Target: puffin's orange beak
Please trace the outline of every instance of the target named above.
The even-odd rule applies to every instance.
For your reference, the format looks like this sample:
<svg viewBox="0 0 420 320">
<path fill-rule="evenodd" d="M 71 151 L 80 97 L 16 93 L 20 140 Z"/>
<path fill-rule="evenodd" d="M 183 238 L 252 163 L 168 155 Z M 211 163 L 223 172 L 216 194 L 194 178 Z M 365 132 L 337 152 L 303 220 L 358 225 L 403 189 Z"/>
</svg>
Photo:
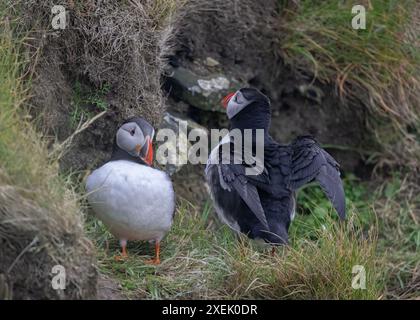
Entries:
<svg viewBox="0 0 420 320">
<path fill-rule="evenodd" d="M 230 93 L 224 97 L 221 102 L 222 106 L 226 109 L 228 104 L 230 100 L 234 95 L 236 93 Z"/>
<path fill-rule="evenodd" d="M 145 161 L 149 166 L 151 166 L 153 162 L 153 147 L 152 142 L 150 138 L 151 137 L 148 137 L 147 142 L 147 149 Z"/>
<path fill-rule="evenodd" d="M 135 150 L 137 154 L 140 154 L 141 150 L 141 148 L 142 148 L 140 144 L 138 144 L 135 146 Z"/>
<path fill-rule="evenodd" d="M 150 166 L 152 165 L 153 161 L 153 148 L 151 138 L 148 136 L 146 136 L 146 142 L 144 146 L 142 147 L 146 147 L 146 156 L 143 158 L 141 154 L 141 149 L 142 149 L 141 145 L 136 145 L 136 151 L 139 155 L 140 159 L 141 159 L 147 164 Z"/>
</svg>

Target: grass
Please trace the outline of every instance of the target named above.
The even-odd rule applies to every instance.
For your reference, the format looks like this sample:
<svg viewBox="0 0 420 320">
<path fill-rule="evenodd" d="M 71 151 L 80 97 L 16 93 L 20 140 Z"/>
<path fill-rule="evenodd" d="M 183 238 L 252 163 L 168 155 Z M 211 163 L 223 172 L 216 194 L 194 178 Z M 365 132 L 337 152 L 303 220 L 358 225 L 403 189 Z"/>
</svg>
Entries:
<svg viewBox="0 0 420 320">
<path fill-rule="evenodd" d="M 26 38 L 19 32 L 18 24 L 7 15 L 6 9 L 2 3 L 0 9 L 0 198 L 0 240 L 2 244 L 0 252 L 0 283 L 0 287 L 6 287 L 7 296 L 1 298 L 37 299 L 80 298 L 90 298 L 95 290 L 88 286 L 88 282 L 96 279 L 92 245 L 84 235 L 78 197 L 65 177 L 59 176 L 58 161 L 50 157 L 47 146 L 47 141 L 33 128 L 26 106 L 31 72 L 27 70 L 28 61 L 24 59 L 23 50 Z M 57 263 L 66 266 L 67 280 L 67 287 L 64 293 L 53 290 L 50 284 L 51 267 Z"/>
<path fill-rule="evenodd" d="M 410 39 L 406 33 L 411 24 L 410 19 L 416 19 L 416 1 L 375 0 L 364 2 L 366 9 L 366 30 L 354 30 L 351 26 L 353 1 L 321 1 L 303 0 L 298 2 L 297 8 L 288 11 L 286 4 L 289 1 L 280 1 L 282 9 L 281 22 L 282 27 L 281 54 L 286 63 L 293 68 L 313 75 L 313 80 L 334 84 L 337 92 L 343 100 L 349 98 L 359 104 L 366 106 L 373 115 L 367 119 L 368 125 L 373 129 L 377 141 L 382 148 L 382 156 L 387 164 L 390 162 L 415 168 L 420 157 L 420 147 L 418 138 L 420 134 L 419 107 L 418 103 L 420 84 L 418 74 L 418 68 L 420 61 L 420 53 L 414 43 L 417 39 Z M 401 143 L 405 145 L 403 149 L 396 147 Z"/>
<path fill-rule="evenodd" d="M 151 19 L 153 20 L 153 28 L 158 30 L 164 27 L 170 20 L 189 0 L 156 0 L 151 2 L 150 6 L 147 10 Z"/>
<path fill-rule="evenodd" d="M 5 19 L 0 14 L 2 31 L 0 41 L 0 169 L 0 182 L 14 185 L 26 190 L 38 190 L 32 194 L 34 199 L 44 207 L 53 207 L 56 203 L 59 207 L 63 205 L 63 199 L 66 195 L 67 189 L 63 187 L 64 181 L 58 174 L 58 165 L 54 160 L 49 158 L 47 143 L 33 127 L 24 105 L 27 95 L 29 79 L 23 79 L 22 75 L 27 61 L 21 60 L 21 49 L 23 45 L 23 40 L 15 40 L 10 37 L 13 23 Z"/>
<path fill-rule="evenodd" d="M 24 63 L 20 58 L 20 48 L 23 43 L 14 41 L 11 37 L 6 35 L 8 29 L 10 33 L 10 22 L 7 20 L 1 20 L 2 26 L 6 30 L 1 34 L 0 43 L 0 155 L 0 161 L 2 173 L 7 175 L 9 182 L 16 184 L 22 187 L 38 186 L 45 184 L 45 180 L 40 178 L 40 171 L 45 175 L 44 167 L 47 162 L 47 153 L 38 136 L 26 120 L 18 114 L 22 112 L 22 105 L 25 94 L 26 88 L 22 80 L 21 75 Z"/>
<path fill-rule="evenodd" d="M 293 223 L 290 232 L 292 245 L 288 248 L 278 248 L 275 255 L 271 256 L 270 249 L 253 242 L 244 237 L 237 237 L 225 226 L 220 225 L 214 220 L 211 207 L 208 203 L 201 211 L 185 201 L 179 203 L 173 227 L 163 242 L 162 265 L 155 267 L 144 264 L 144 260 L 153 254 L 151 246 L 137 242 L 129 243 L 129 259 L 123 263 L 115 262 L 113 258 L 119 251 L 118 242 L 107 231 L 102 223 L 91 217 L 87 226 L 88 233 L 99 249 L 100 270 L 104 273 L 115 278 L 122 285 L 124 293 L 130 298 L 160 299 L 164 298 L 185 299 L 193 298 L 208 299 L 276 299 L 284 298 L 295 299 L 377 299 L 384 296 L 384 272 L 381 268 L 383 256 L 377 252 L 377 225 L 374 213 L 362 198 L 367 195 L 354 177 L 346 180 L 350 218 L 346 224 L 338 224 L 328 202 L 317 188 L 308 188 L 298 197 L 303 204 L 299 209 L 300 213 Z M 352 268 L 356 265 L 363 265 L 366 271 L 366 290 L 356 290 L 352 288 Z"/>
<path fill-rule="evenodd" d="M 71 127 L 75 130 L 81 122 L 86 121 L 94 116 L 94 113 L 102 111 L 106 111 L 108 108 L 108 104 L 106 100 L 106 96 L 110 91 L 110 85 L 105 83 L 98 88 L 93 90 L 88 90 L 78 81 L 76 81 L 73 92 L 72 101 L 72 108 L 69 119 Z"/>
<path fill-rule="evenodd" d="M 396 174 L 389 181 L 383 182 L 376 191 L 375 195 L 378 199 L 374 204 L 374 210 L 378 213 L 381 231 L 379 245 L 379 249 L 386 254 L 387 257 L 385 266 L 387 278 L 387 293 L 390 298 L 418 298 L 420 290 L 420 192 L 418 183 L 413 181 L 407 176 Z"/>
</svg>

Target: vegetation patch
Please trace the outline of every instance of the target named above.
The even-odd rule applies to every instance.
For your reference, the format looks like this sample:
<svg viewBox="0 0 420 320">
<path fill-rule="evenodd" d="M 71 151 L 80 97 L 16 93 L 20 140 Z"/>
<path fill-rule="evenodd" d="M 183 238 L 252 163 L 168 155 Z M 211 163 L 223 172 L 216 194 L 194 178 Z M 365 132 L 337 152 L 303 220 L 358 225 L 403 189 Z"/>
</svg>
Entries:
<svg viewBox="0 0 420 320">
<path fill-rule="evenodd" d="M 354 3 L 350 1 L 312 1 L 302 0 L 291 10 L 288 1 L 280 1 L 282 9 L 282 28 L 281 53 L 285 62 L 299 72 L 310 73 L 314 78 L 323 82 L 333 84 L 340 98 L 353 101 L 353 105 L 360 104 L 368 108 L 369 113 L 365 120 L 373 131 L 372 135 L 382 149 L 382 158 L 371 159 L 378 164 L 395 164 L 417 169 L 420 156 L 420 127 L 419 116 L 420 84 L 418 75 L 420 59 L 418 48 L 418 40 L 414 35 L 418 32 L 419 6 L 416 1 L 376 0 L 364 2 L 366 10 L 366 29 L 354 30 L 350 24 L 354 16 L 351 10 Z"/>
<path fill-rule="evenodd" d="M 100 85 L 98 89 L 93 90 L 93 92 L 89 90 L 83 89 L 82 84 L 78 81 L 76 81 L 73 92 L 72 107 L 73 108 L 70 113 L 70 123 L 72 128 L 76 129 L 81 122 L 86 121 L 92 118 L 96 112 L 107 111 L 109 106 L 106 100 L 106 96 L 110 91 L 110 85 L 106 84 Z"/>
<path fill-rule="evenodd" d="M 46 141 L 34 130 L 25 107 L 27 96 L 28 82 L 21 77 L 28 62 L 21 59 L 25 41 L 14 27 L 16 22 L 7 18 L 5 8 L 1 5 L 0 10 L 0 249 L 0 299 L 74 299 L 91 298 L 96 296 L 96 281 L 95 252 L 89 239 L 85 237 L 82 216 L 77 196 L 65 179 L 59 175 L 57 162 L 49 157 Z M 53 269 L 57 265 L 62 266 L 66 273 L 65 290 L 55 290 L 52 285 Z"/>
</svg>

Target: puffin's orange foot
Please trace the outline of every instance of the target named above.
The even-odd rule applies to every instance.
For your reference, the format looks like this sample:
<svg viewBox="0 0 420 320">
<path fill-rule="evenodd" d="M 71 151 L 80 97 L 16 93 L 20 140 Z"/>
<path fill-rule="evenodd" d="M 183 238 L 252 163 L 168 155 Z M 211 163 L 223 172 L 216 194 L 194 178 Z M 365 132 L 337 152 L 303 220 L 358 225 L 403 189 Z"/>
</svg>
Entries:
<svg viewBox="0 0 420 320">
<path fill-rule="evenodd" d="M 157 241 L 155 243 L 155 258 L 150 260 L 145 261 L 146 264 L 157 265 L 161 264 L 160 263 L 160 243 L 161 242 Z"/>
<path fill-rule="evenodd" d="M 114 257 L 114 259 L 116 262 L 120 262 L 125 261 L 129 258 L 128 257 L 127 255 L 118 255 Z"/>
<path fill-rule="evenodd" d="M 122 252 L 121 255 L 115 256 L 115 261 L 123 261 L 127 260 L 128 257 L 126 248 L 127 242 L 126 240 L 120 240 L 120 244 L 122 248 Z"/>
<path fill-rule="evenodd" d="M 160 263 L 160 259 L 153 258 L 155 259 L 146 260 L 145 262 L 146 264 L 155 265 L 159 265 Z"/>
</svg>

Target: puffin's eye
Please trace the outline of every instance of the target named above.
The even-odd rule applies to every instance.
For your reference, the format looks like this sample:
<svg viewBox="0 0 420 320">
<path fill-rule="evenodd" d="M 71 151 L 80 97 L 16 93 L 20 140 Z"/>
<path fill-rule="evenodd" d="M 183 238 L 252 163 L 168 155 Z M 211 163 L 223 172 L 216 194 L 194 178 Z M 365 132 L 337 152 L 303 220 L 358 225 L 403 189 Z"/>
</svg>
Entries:
<svg viewBox="0 0 420 320">
<path fill-rule="evenodd" d="M 241 94 L 240 93 L 239 91 L 237 95 L 235 95 L 234 102 L 239 103 L 241 103 L 240 99 L 239 99 Z"/>
<path fill-rule="evenodd" d="M 134 136 L 135 133 L 135 129 L 132 129 L 130 132 L 131 136 Z"/>
</svg>

